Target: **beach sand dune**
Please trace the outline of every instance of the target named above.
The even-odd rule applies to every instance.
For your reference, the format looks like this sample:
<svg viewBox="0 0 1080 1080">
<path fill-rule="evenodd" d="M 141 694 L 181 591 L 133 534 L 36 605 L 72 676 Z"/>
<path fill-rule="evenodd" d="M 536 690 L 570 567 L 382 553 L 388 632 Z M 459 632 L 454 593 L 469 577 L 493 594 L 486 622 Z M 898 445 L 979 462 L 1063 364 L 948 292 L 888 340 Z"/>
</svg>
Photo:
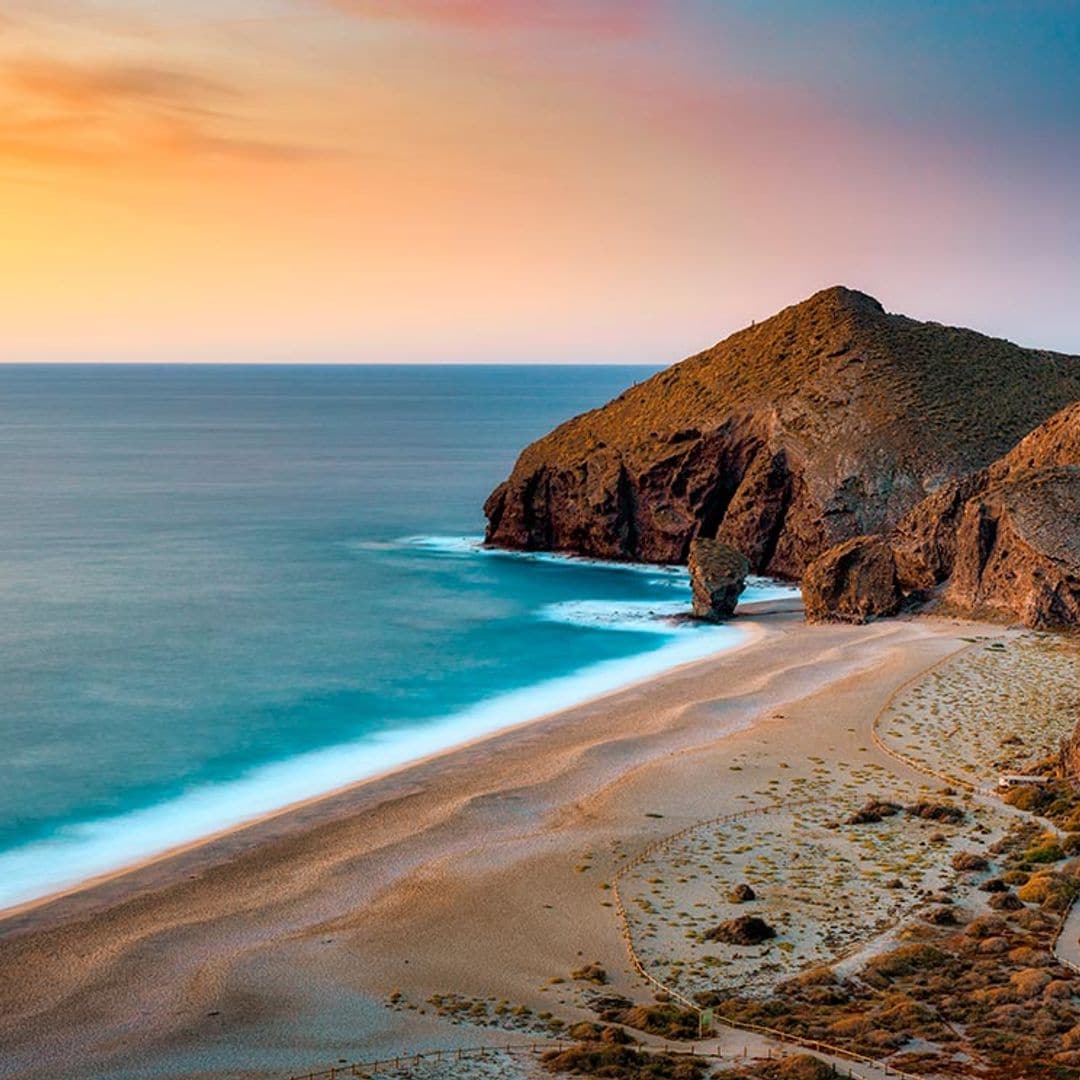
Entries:
<svg viewBox="0 0 1080 1080">
<path fill-rule="evenodd" d="M 870 625 L 807 627 L 792 606 L 780 604 L 744 620 L 755 630 L 744 647 L 341 792 L 115 878 L 17 913 L 4 922 L 0 951 L 0 1076 L 128 1077 L 275 1076 L 401 1051 L 513 1041 L 552 1029 L 544 1012 L 568 1022 L 587 1017 L 588 984 L 571 976 L 587 963 L 607 972 L 607 989 L 645 1001 L 652 993 L 630 968 L 607 886 L 619 865 L 649 843 L 707 818 L 761 804 L 832 762 L 884 767 L 903 778 L 904 768 L 872 746 L 869 724 L 897 686 L 991 628 L 923 618 Z M 482 1032 L 429 1001 L 435 995 L 468 1003 L 474 1023 L 503 1018 Z M 927 779 L 912 771 L 906 781 L 917 787 Z"/>
</svg>

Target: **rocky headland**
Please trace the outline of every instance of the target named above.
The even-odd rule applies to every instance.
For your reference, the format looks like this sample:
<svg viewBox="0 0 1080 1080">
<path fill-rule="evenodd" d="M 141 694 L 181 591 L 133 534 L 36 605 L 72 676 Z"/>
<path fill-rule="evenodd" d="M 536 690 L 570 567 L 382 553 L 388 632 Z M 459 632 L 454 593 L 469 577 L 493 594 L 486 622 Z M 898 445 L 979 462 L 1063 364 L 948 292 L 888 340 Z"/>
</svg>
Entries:
<svg viewBox="0 0 1080 1080">
<path fill-rule="evenodd" d="M 1029 349 L 981 334 L 888 313 L 876 299 L 851 289 L 834 286 L 638 384 L 602 407 L 571 419 L 525 449 L 508 479 L 494 490 L 485 504 L 488 543 L 514 549 L 563 551 L 615 559 L 685 563 L 695 537 L 714 537 L 746 554 L 753 571 L 797 579 L 819 554 L 844 540 L 892 529 L 925 498 L 1008 453 L 1023 436 L 1080 395 L 1080 358 Z"/>
<path fill-rule="evenodd" d="M 524 450 L 510 475 L 485 503 L 487 543 L 513 549 L 562 551 L 614 559 L 686 564 L 695 539 L 715 539 L 745 555 L 751 571 L 804 581 L 807 615 L 814 620 L 864 621 L 928 599 L 961 613 L 1017 619 L 1035 627 L 1080 622 L 1080 460 L 1076 451 L 1080 413 L 1080 357 L 1027 348 L 967 330 L 888 313 L 877 300 L 856 290 L 833 286 L 628 389 L 607 405 L 571 419 Z"/>
</svg>

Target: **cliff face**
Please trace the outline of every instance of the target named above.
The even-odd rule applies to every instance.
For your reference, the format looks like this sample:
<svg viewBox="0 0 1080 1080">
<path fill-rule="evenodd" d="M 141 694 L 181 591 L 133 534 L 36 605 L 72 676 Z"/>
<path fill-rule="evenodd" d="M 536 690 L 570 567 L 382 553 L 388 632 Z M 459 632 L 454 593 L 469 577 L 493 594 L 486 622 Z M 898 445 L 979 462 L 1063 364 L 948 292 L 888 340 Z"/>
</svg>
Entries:
<svg viewBox="0 0 1080 1080">
<path fill-rule="evenodd" d="M 1048 628 L 1080 625 L 1080 465 L 1035 470 L 995 486 L 967 503 L 957 532 L 955 565 L 943 598 L 951 608 L 976 615 L 986 614 L 1014 618 L 1031 627 Z"/>
<path fill-rule="evenodd" d="M 998 461 L 942 488 L 910 511 L 891 534 L 860 539 L 856 545 L 881 558 L 883 547 L 891 551 L 901 592 L 927 598 L 937 590 L 947 608 L 962 614 L 1016 619 L 1031 627 L 1080 626 L 1080 402 L 1075 402 L 1038 427 Z M 837 561 L 838 548 L 823 554 L 808 570 L 806 579 L 823 583 L 807 598 L 808 617 L 820 620 L 847 619 L 847 609 L 832 598 L 841 592 L 843 581 Z"/>
<path fill-rule="evenodd" d="M 631 388 L 609 404 L 570 420 L 524 450 L 508 480 L 494 490 L 485 505 L 488 543 L 511 548 L 567 551 L 608 558 L 684 563 L 694 537 L 715 537 L 746 554 L 754 571 L 798 578 L 812 559 L 839 541 L 891 529 L 928 494 L 1000 457 L 1034 426 L 1080 394 L 1080 359 L 1025 349 L 969 331 L 887 314 L 876 299 L 838 286 L 818 294 Z"/>
</svg>

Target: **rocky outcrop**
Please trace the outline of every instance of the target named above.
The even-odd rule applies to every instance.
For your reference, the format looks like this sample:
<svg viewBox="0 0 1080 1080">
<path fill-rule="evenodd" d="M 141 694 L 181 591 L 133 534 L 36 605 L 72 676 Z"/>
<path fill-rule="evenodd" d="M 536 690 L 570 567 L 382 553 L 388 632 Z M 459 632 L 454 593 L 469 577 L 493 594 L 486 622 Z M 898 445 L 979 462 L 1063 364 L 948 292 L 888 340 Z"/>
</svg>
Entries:
<svg viewBox="0 0 1080 1080">
<path fill-rule="evenodd" d="M 903 597 L 898 581 L 895 556 L 892 547 L 883 536 L 854 538 L 830 549 L 811 564 L 803 578 L 802 589 L 805 615 L 809 622 L 837 622 L 864 623 L 875 617 L 893 615 L 899 610 Z"/>
<path fill-rule="evenodd" d="M 1062 740 L 1059 753 L 1058 774 L 1075 787 L 1080 787 L 1080 717 L 1070 736 Z"/>
<path fill-rule="evenodd" d="M 629 389 L 609 404 L 568 421 L 524 450 L 509 478 L 492 492 L 485 506 L 488 543 L 511 548 L 568 551 L 606 558 L 685 563 L 695 537 L 716 538 L 745 553 L 754 571 L 796 578 L 823 550 L 862 534 L 893 530 L 920 501 L 1000 457 L 1026 433 L 1080 394 L 1080 358 L 1029 350 L 975 333 L 887 313 L 877 300 L 840 286 L 818 294 Z M 948 536 L 922 538 L 928 547 L 947 546 Z"/>
<path fill-rule="evenodd" d="M 956 555 L 952 574 L 943 595 L 948 608 L 972 615 L 1015 619 L 1032 628 L 1051 628 L 1080 625 L 1080 465 L 1040 469 L 992 487 L 966 504 L 956 537 Z"/>
<path fill-rule="evenodd" d="M 750 568 L 747 558 L 731 546 L 715 540 L 700 538 L 691 542 L 688 563 L 693 599 L 693 614 L 698 618 L 715 621 L 728 618 L 733 614 L 739 597 L 745 587 Z"/>
<path fill-rule="evenodd" d="M 807 581 L 813 581 L 814 617 L 846 617 L 845 592 L 849 564 L 876 561 L 884 566 L 891 554 L 900 595 L 921 600 L 936 598 L 945 610 L 969 616 L 1011 619 L 1039 629 L 1080 625 L 1080 401 L 1060 411 L 1021 440 L 1014 449 L 986 467 L 946 485 L 911 510 L 890 534 L 865 537 L 827 551 L 807 569 Z"/>
</svg>

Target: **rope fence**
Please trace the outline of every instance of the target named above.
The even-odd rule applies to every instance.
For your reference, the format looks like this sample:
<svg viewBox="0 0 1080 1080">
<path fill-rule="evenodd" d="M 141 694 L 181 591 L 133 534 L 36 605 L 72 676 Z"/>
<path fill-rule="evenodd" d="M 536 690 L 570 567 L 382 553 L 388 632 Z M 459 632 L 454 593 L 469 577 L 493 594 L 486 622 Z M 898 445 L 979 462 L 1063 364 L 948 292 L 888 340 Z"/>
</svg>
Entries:
<svg viewBox="0 0 1080 1080">
<path fill-rule="evenodd" d="M 894 704 L 898 697 L 938 668 L 981 646 L 980 643 L 970 645 L 943 658 L 905 682 L 892 693 L 875 717 L 871 725 L 871 737 L 876 747 L 885 754 L 904 764 L 913 770 L 940 780 L 952 786 L 962 787 L 975 796 L 987 799 L 993 798 L 991 793 L 965 780 L 932 769 L 924 763 L 890 747 L 881 738 L 878 731 L 879 724 L 885 714 Z M 1076 974 L 1080 975 L 1080 965 L 1058 952 L 1058 945 L 1071 915 L 1080 898 L 1080 894 L 1074 894 L 1062 914 L 1051 942 L 1050 951 L 1057 961 Z M 1036 814 L 1030 816 L 1060 838 L 1062 834 L 1052 822 Z"/>
<path fill-rule="evenodd" d="M 610 886 L 620 934 L 632 969 L 643 981 L 702 1017 L 703 1010 L 698 1004 L 648 971 L 636 950 L 627 910 L 620 889 L 620 881 L 661 849 L 698 830 L 755 816 L 816 804 L 817 798 L 806 799 L 746 809 L 695 822 L 676 832 L 653 840 L 613 872 Z M 298 1074 L 289 1080 L 344 1080 L 375 1077 L 382 1072 L 417 1066 L 425 1062 L 447 1063 L 508 1053 L 536 1055 L 549 1051 L 562 1052 L 566 1044 L 560 1043 L 520 1043 L 432 1051 L 331 1067 L 321 1071 Z M 765 1037 L 794 1048 L 871 1067 L 885 1076 L 906 1080 L 925 1080 L 921 1077 L 892 1067 L 888 1063 L 824 1041 L 802 1037 L 791 1032 L 730 1017 L 716 1016 L 714 1022 L 724 1027 Z M 969 781 L 931 768 L 925 763 L 887 745 L 878 733 L 879 722 L 900 696 L 932 672 L 978 646 L 973 644 L 950 654 L 917 673 L 895 689 L 873 719 L 870 730 L 872 741 L 879 751 L 916 772 L 987 799 L 993 797 Z M 1055 959 L 1079 975 L 1080 965 L 1057 953 L 1057 946 L 1079 897 L 1074 896 L 1062 915 L 1050 946 Z M 684 1047 L 672 1048 L 665 1044 L 662 1052 L 673 1055 L 702 1057 L 719 1061 L 723 1056 L 719 1050 L 706 1052 Z M 854 1080 L 871 1080 L 868 1076 L 849 1067 L 846 1073 L 834 1072 Z M 638 1046 L 645 1053 L 660 1053 L 659 1047 Z M 829 1062 L 836 1071 L 836 1061 Z"/>
<path fill-rule="evenodd" d="M 698 1004 L 651 974 L 645 967 L 636 950 L 628 916 L 619 888 L 619 881 L 629 872 L 642 864 L 657 851 L 682 838 L 703 828 L 765 814 L 817 804 L 816 797 L 786 803 L 778 803 L 730 813 L 695 823 L 683 829 L 651 842 L 618 869 L 612 877 L 611 888 L 620 931 L 632 969 L 648 983 L 701 1016 L 703 1010 Z M 723 1026 L 759 1035 L 814 1052 L 870 1065 L 883 1071 L 884 1075 L 907 1080 L 923 1080 L 923 1078 L 895 1069 L 883 1061 L 819 1040 L 805 1038 L 783 1030 L 719 1015 L 715 1020 Z M 849 1070 L 849 1076 L 863 1080 L 868 1079 Z"/>
<path fill-rule="evenodd" d="M 871 724 L 870 732 L 873 743 L 881 752 L 913 770 L 936 779 L 950 786 L 962 788 L 971 793 L 978 791 L 975 785 L 964 779 L 931 768 L 923 762 L 889 746 L 880 737 L 878 729 L 881 720 L 902 694 L 944 665 L 952 662 L 978 646 L 973 644 L 949 654 L 912 676 L 893 691 L 875 716 Z"/>
<path fill-rule="evenodd" d="M 421 1052 L 389 1058 L 333 1066 L 323 1070 L 293 1075 L 289 1080 L 366 1080 L 388 1072 L 417 1067 L 425 1063 L 449 1064 L 476 1059 L 496 1058 L 502 1054 L 536 1056 L 549 1052 L 560 1053 L 569 1046 L 560 1041 L 555 1043 L 525 1043 L 480 1046 Z M 666 1044 L 662 1047 L 638 1046 L 641 1052 L 678 1057 L 694 1057 L 717 1061 L 731 1061 L 750 1058 L 744 1045 L 742 1055 L 736 1053 L 725 1055 L 718 1050 L 708 1051 L 697 1050 L 694 1043 L 689 1047 L 672 1047 Z M 851 1080 L 870 1080 L 865 1075 L 848 1068 L 841 1073 L 833 1064 L 834 1076 Z M 901 1077 L 907 1076 L 892 1069 L 887 1075 Z"/>
</svg>

